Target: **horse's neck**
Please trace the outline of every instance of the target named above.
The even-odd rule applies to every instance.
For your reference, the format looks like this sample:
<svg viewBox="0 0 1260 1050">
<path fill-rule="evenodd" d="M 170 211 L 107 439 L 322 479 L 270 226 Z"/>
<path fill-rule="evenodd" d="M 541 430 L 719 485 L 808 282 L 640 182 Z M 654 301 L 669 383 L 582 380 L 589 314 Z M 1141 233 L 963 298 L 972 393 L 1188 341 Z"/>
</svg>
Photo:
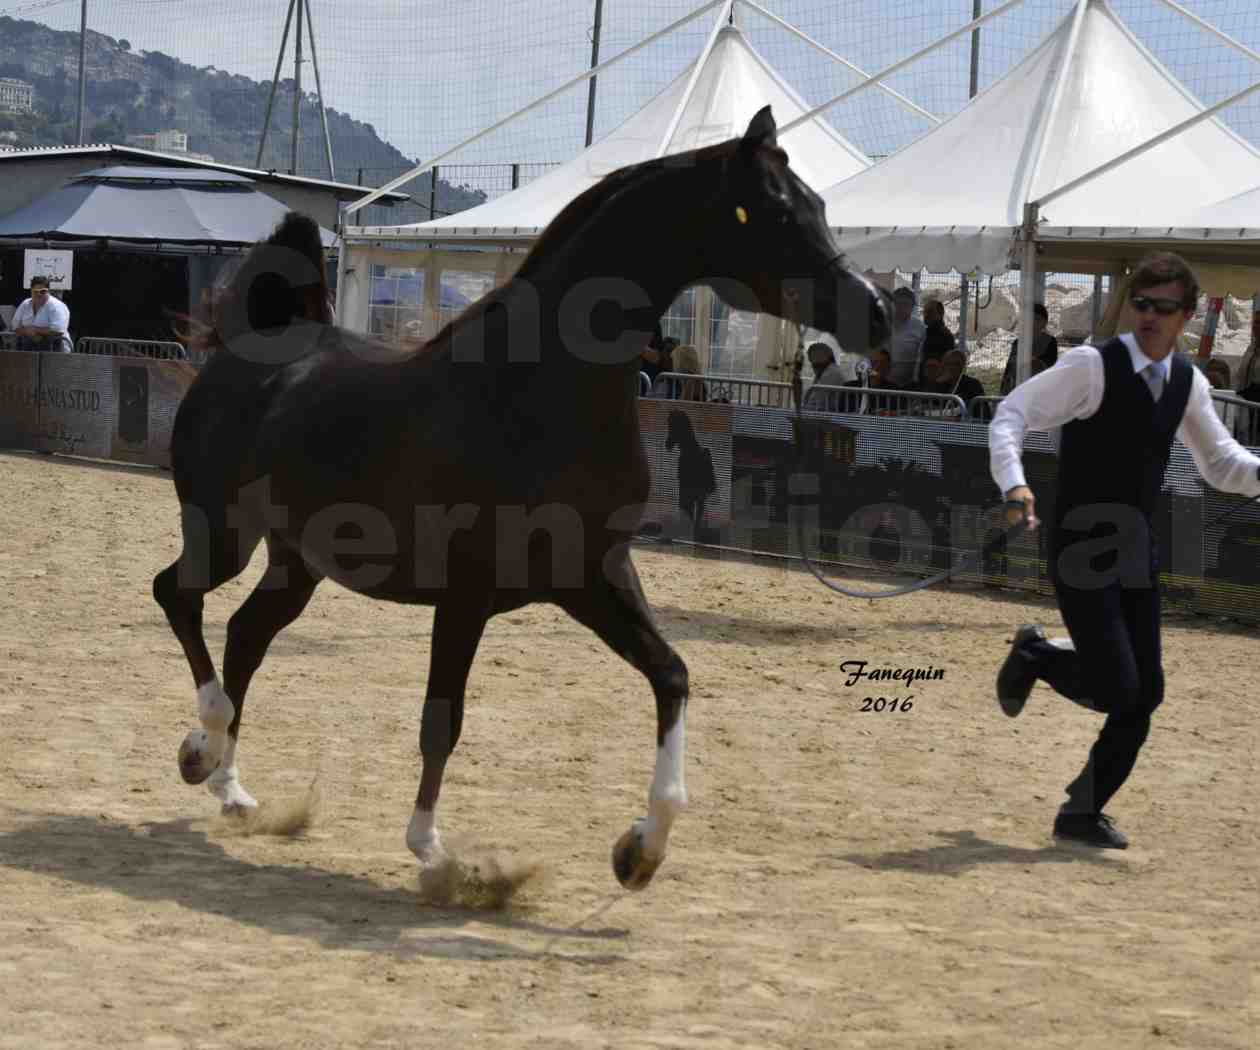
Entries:
<svg viewBox="0 0 1260 1050">
<path fill-rule="evenodd" d="M 711 184 L 712 175 L 699 164 L 655 173 L 627 187 L 592 216 L 577 233 L 531 273 L 544 310 L 568 309 L 576 302 L 589 305 L 591 296 L 580 294 L 579 286 L 588 283 L 592 295 L 601 293 L 609 298 L 622 297 L 623 306 L 632 306 L 640 323 L 649 309 L 652 325 L 659 321 L 682 289 L 704 276 L 699 240 L 689 233 L 696 225 L 696 203 L 707 199 L 699 190 Z"/>
</svg>

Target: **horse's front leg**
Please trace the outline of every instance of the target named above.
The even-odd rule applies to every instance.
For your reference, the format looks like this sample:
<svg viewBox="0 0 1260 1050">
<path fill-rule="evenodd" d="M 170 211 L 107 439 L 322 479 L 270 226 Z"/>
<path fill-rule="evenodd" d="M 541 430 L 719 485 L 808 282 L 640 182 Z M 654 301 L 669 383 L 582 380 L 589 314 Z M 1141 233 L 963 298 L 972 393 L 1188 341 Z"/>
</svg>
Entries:
<svg viewBox="0 0 1260 1050">
<path fill-rule="evenodd" d="M 421 779 L 414 809 L 407 829 L 406 844 L 425 867 L 439 864 L 445 857 L 437 825 L 437 806 L 445 765 L 461 734 L 467 678 L 488 618 L 489 601 L 453 593 L 451 597 L 436 606 L 431 638 L 430 669 L 421 719 L 420 746 L 422 761 Z"/>
<path fill-rule="evenodd" d="M 685 780 L 685 717 L 689 688 L 687 666 L 657 631 L 636 573 L 627 553 L 613 568 L 608 579 L 581 592 L 564 596 L 565 610 L 598 634 L 608 645 L 647 677 L 655 693 L 657 717 L 657 748 L 655 770 L 648 797 L 648 816 L 637 821 L 617 840 L 612 853 L 613 870 L 618 880 L 626 889 L 637 890 L 647 886 L 664 859 L 672 825 L 687 803 Z"/>
</svg>

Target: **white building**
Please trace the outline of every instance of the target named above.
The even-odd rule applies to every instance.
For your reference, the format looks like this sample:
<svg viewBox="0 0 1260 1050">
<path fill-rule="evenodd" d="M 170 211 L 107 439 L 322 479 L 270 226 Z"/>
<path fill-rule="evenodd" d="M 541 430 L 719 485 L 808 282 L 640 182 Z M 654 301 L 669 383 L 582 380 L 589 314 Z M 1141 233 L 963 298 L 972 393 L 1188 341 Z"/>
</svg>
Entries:
<svg viewBox="0 0 1260 1050">
<path fill-rule="evenodd" d="M 32 85 L 12 78 L 0 78 L 0 111 L 17 112 L 29 112 L 33 110 L 34 91 Z"/>
<path fill-rule="evenodd" d="M 127 140 L 129 145 L 158 152 L 183 154 L 188 152 L 188 137 L 186 133 L 181 131 L 172 129 L 149 134 L 129 135 Z"/>
</svg>

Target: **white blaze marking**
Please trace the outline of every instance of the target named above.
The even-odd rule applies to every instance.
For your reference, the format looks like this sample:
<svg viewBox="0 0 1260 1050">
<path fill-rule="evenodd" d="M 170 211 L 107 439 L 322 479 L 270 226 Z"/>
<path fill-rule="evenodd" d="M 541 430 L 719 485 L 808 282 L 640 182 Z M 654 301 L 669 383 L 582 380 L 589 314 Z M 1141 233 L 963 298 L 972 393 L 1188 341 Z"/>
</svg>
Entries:
<svg viewBox="0 0 1260 1050">
<path fill-rule="evenodd" d="M 199 720 L 206 731 L 206 753 L 214 764 L 219 764 L 226 751 L 228 743 L 227 728 L 235 717 L 235 707 L 215 678 L 198 688 L 197 692 Z"/>
<path fill-rule="evenodd" d="M 436 810 L 426 812 L 418 806 L 414 810 L 407 829 L 406 840 L 409 849 L 423 862 L 428 862 L 443 851 L 437 829 Z"/>
<path fill-rule="evenodd" d="M 672 823 L 688 803 L 685 782 L 685 706 L 682 706 L 676 724 L 665 735 L 663 745 L 658 748 L 654 776 L 649 798 L 648 815 L 642 826 L 645 852 L 650 856 L 657 857 L 663 855 Z"/>
<path fill-rule="evenodd" d="M 207 781 L 208 790 L 222 802 L 225 807 L 255 808 L 258 802 L 240 784 L 238 771 L 235 760 L 237 741 L 230 736 L 226 736 L 227 741 L 219 766 Z"/>
</svg>

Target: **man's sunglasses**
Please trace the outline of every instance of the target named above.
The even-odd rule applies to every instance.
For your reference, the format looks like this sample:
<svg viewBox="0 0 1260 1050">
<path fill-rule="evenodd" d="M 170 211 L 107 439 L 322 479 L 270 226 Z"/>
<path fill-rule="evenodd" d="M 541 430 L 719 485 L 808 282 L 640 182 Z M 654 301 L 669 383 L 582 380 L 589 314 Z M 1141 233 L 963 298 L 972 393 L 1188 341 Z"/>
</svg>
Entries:
<svg viewBox="0 0 1260 1050">
<path fill-rule="evenodd" d="M 1167 298 L 1154 298 L 1142 296 L 1134 296 L 1130 301 L 1134 310 L 1139 313 L 1144 313 L 1151 309 L 1160 316 L 1168 316 L 1184 311 L 1185 308 L 1179 300 Z"/>
</svg>

